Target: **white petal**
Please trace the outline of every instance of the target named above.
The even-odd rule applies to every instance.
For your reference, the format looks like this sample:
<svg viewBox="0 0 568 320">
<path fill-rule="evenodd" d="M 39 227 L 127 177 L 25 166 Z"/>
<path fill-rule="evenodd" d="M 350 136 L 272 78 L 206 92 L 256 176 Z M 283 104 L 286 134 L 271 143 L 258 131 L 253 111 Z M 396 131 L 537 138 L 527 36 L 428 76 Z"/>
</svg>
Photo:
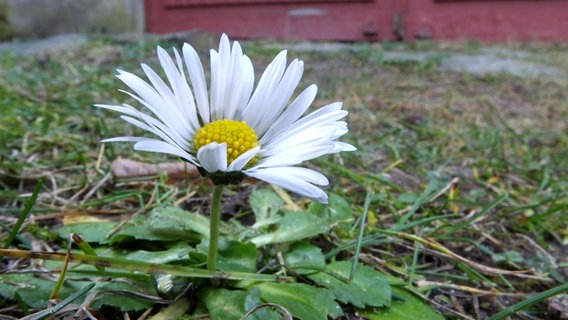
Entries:
<svg viewBox="0 0 568 320">
<path fill-rule="evenodd" d="M 101 140 L 102 143 L 113 142 L 137 142 L 145 140 L 148 140 L 148 138 L 140 137 L 122 136 L 124 137 L 117 137 L 109 138 Z"/>
<path fill-rule="evenodd" d="M 158 119 L 156 119 L 143 113 L 139 111 L 134 108 L 132 108 L 138 118 L 142 119 L 148 123 L 158 123 L 162 126 L 166 126 L 168 132 L 171 132 L 170 136 L 176 138 L 182 145 L 186 141 L 188 137 L 192 136 L 194 132 L 190 125 L 175 121 L 176 122 L 169 121 L 159 117 L 158 114 L 154 113 Z M 122 91 L 124 92 L 132 97 L 151 110 L 154 108 L 135 95 L 126 91 Z M 127 104 L 123 104 L 124 107 Z"/>
<path fill-rule="evenodd" d="M 190 134 L 190 126 L 180 120 L 182 117 L 179 112 L 173 101 L 168 102 L 151 86 L 143 80 L 133 74 L 123 71 L 118 71 L 121 73 L 116 76 L 135 92 L 138 96 L 129 92 L 121 90 L 134 98 L 140 102 L 159 118 L 163 123 L 169 127 L 175 127 L 176 131 L 184 135 Z"/>
<path fill-rule="evenodd" d="M 178 64 L 176 66 L 171 58 L 164 49 L 158 46 L 158 56 L 163 69 L 167 77 L 174 94 L 175 105 L 179 107 L 180 114 L 184 117 L 185 122 L 190 123 L 193 133 L 199 126 L 196 114 L 196 108 L 193 95 L 186 80 L 182 65 L 181 64 L 181 58 L 178 52 L 174 48 L 174 52 Z"/>
<path fill-rule="evenodd" d="M 201 166 L 208 172 L 213 173 L 218 171 L 227 172 L 227 143 L 220 143 L 213 142 L 200 148 L 197 153 L 197 157 Z"/>
<path fill-rule="evenodd" d="M 280 115 L 288 103 L 300 81 L 303 71 L 303 62 L 296 59 L 290 64 L 277 87 L 267 103 L 269 113 L 263 119 L 263 125 L 258 134 L 263 134 L 274 122 Z"/>
<path fill-rule="evenodd" d="M 234 111 L 233 105 L 235 102 L 230 100 L 236 98 L 233 91 L 233 87 L 240 84 L 235 81 L 234 76 L 240 73 L 240 60 L 242 57 L 242 51 L 236 42 L 231 50 L 229 39 L 224 33 L 221 37 L 219 45 L 219 51 L 210 50 L 211 76 L 211 98 L 210 103 L 212 121 L 227 118 L 231 118 Z"/>
<path fill-rule="evenodd" d="M 168 142 L 179 146 L 183 149 L 189 149 L 189 144 L 186 137 L 181 136 L 179 132 L 175 131 L 175 128 L 169 127 L 158 120 L 152 117 L 142 113 L 126 103 L 121 106 L 106 105 L 98 104 L 94 106 L 120 112 L 129 116 L 121 116 L 122 119 L 144 130 L 157 135 Z M 138 120 L 138 119 L 143 120 L 145 123 Z"/>
<path fill-rule="evenodd" d="M 143 70 L 150 81 L 153 87 L 158 93 L 164 101 L 171 105 L 175 104 L 175 98 L 171 90 L 163 81 L 155 71 L 146 64 L 141 64 Z"/>
<path fill-rule="evenodd" d="M 326 154 L 330 154 L 345 151 L 354 150 L 354 147 L 348 144 L 334 141 L 339 137 L 348 132 L 346 123 L 338 120 L 344 117 L 348 112 L 341 110 L 341 103 L 334 103 L 323 107 L 293 123 L 285 128 L 281 128 L 278 133 L 270 132 L 267 139 L 261 139 L 261 143 L 263 147 L 261 154 L 262 158 L 256 165 L 256 167 L 263 168 L 275 166 L 287 166 L 296 165 L 300 163 Z M 283 113 L 282 118 L 289 123 L 291 119 L 286 119 L 286 115 Z"/>
<path fill-rule="evenodd" d="M 286 152 L 293 152 L 291 150 L 299 147 L 304 148 L 308 146 L 314 147 L 317 146 L 330 143 L 335 132 L 336 128 L 333 126 L 327 126 L 325 127 L 310 127 L 290 135 L 286 135 L 286 139 L 279 139 L 278 143 L 273 143 L 267 144 L 264 148 L 265 152 L 262 154 L 265 156 L 269 156 L 277 153 Z"/>
<path fill-rule="evenodd" d="M 130 94 L 130 95 L 138 97 L 138 99 L 145 102 L 150 110 L 160 118 L 164 117 L 166 119 L 167 113 L 163 115 L 161 114 L 160 109 L 156 109 L 155 106 L 159 106 L 164 104 L 163 100 L 156 90 L 150 85 L 146 82 L 137 76 L 131 73 L 122 70 L 118 70 L 119 74 L 116 76 L 134 92 L 134 94 L 130 92 L 122 91 Z"/>
<path fill-rule="evenodd" d="M 336 153 L 344 151 L 356 151 L 357 149 L 357 148 L 348 143 L 337 141 L 335 141 L 334 144 L 335 145 L 334 149 L 332 153 Z"/>
<path fill-rule="evenodd" d="M 210 68 L 211 72 L 210 103 L 211 121 L 217 120 L 223 118 L 223 111 L 224 107 L 223 102 L 223 98 L 225 93 L 226 87 L 224 83 L 228 77 L 228 69 L 230 58 L 230 45 L 227 37 L 224 34 L 221 38 L 219 45 L 219 53 L 214 50 L 210 50 Z"/>
<path fill-rule="evenodd" d="M 101 108 L 115 111 L 128 115 L 134 116 L 138 116 L 138 111 L 130 105 L 126 104 L 121 105 L 121 106 L 117 105 L 97 104 L 93 106 Z"/>
<path fill-rule="evenodd" d="M 241 83 L 241 71 L 242 51 L 238 42 L 234 42 L 233 47 L 224 66 L 223 65 L 225 73 L 221 84 L 224 88 L 223 93 L 220 100 L 222 104 L 221 108 L 222 110 L 222 117 L 226 119 L 233 119 L 234 114 L 237 106 L 239 91 L 238 93 Z"/>
<path fill-rule="evenodd" d="M 242 61 L 242 65 L 241 76 L 238 82 L 240 85 L 240 91 L 235 99 L 237 103 L 234 114 L 232 118 L 233 120 L 240 121 L 242 120 L 243 114 L 251 97 L 252 92 L 254 87 L 254 81 L 255 77 L 253 65 L 250 59 L 244 54 Z"/>
<path fill-rule="evenodd" d="M 228 74 L 224 85 L 226 86 L 225 95 L 223 99 L 225 107 L 224 110 L 224 118 L 237 120 L 235 116 L 236 111 L 245 107 L 248 102 L 248 98 L 245 100 L 244 105 L 241 105 L 243 99 L 240 97 L 248 91 L 248 86 L 250 82 L 249 74 L 245 72 L 246 65 L 247 63 L 239 43 L 235 41 L 232 49 L 230 63 L 228 68 L 229 74 Z"/>
<path fill-rule="evenodd" d="M 138 117 L 146 123 L 144 123 L 137 119 L 129 116 L 123 115 L 119 117 L 127 122 L 132 124 L 142 129 L 157 135 L 165 141 L 171 144 L 174 144 L 184 149 L 189 150 L 189 142 L 181 136 L 173 129 L 153 118 L 139 112 Z"/>
<path fill-rule="evenodd" d="M 227 36 L 223 34 L 219 46 L 219 51 L 211 50 L 210 56 L 211 64 L 211 121 L 222 119 L 226 119 L 241 120 L 243 112 L 250 98 L 254 84 L 254 71 L 252 63 L 248 57 L 243 54 L 240 44 L 235 40 L 231 49 L 229 40 Z"/>
<path fill-rule="evenodd" d="M 179 104 L 178 100 L 170 89 L 157 74 L 154 70 L 153 70 L 143 63 L 142 67 L 147 76 L 162 99 L 162 103 L 160 104 L 153 105 L 153 110 L 159 110 L 159 114 L 168 114 L 164 118 L 164 123 L 169 127 L 174 127 L 176 132 L 177 132 L 183 136 L 189 136 L 196 130 L 192 128 L 190 119 L 184 116 L 184 112 L 181 110 L 185 107 Z"/>
<path fill-rule="evenodd" d="M 327 196 L 323 190 L 322 190 L 312 184 L 323 185 L 327 185 L 328 181 L 324 176 L 314 170 L 297 167 L 273 167 L 260 169 L 254 168 L 244 171 L 247 175 L 276 185 L 310 199 L 323 203 L 327 203 Z"/>
<path fill-rule="evenodd" d="M 255 129 L 263 121 L 265 114 L 265 110 L 267 107 L 266 102 L 270 100 L 271 96 L 278 84 L 284 72 L 286 64 L 286 51 L 284 50 L 278 54 L 272 62 L 268 66 L 261 77 L 257 86 L 243 114 L 243 118 L 251 128 Z"/>
<path fill-rule="evenodd" d="M 136 143 L 133 148 L 138 151 L 145 151 L 152 152 L 169 154 L 181 157 L 191 162 L 192 163 L 197 165 L 195 158 L 180 148 L 160 140 L 152 139 L 145 139 Z"/>
<path fill-rule="evenodd" d="M 271 149 L 273 145 L 277 145 L 287 140 L 292 141 L 307 135 L 307 130 L 311 130 L 311 132 L 316 132 L 323 129 L 325 127 L 331 127 L 339 128 L 343 126 L 342 123 L 337 121 L 347 115 L 347 111 L 341 110 L 341 103 L 334 103 L 321 108 L 295 122 L 279 135 L 264 145 L 265 149 Z M 329 139 L 334 139 L 338 137 L 332 135 Z"/>
<path fill-rule="evenodd" d="M 251 149 L 242 154 L 233 161 L 228 167 L 227 171 L 239 171 L 253 158 L 260 152 L 260 147 L 258 146 L 256 147 Z"/>
<path fill-rule="evenodd" d="M 187 42 L 183 47 L 183 55 L 190 80 L 200 116 L 204 123 L 210 122 L 210 110 L 204 71 L 201 62 L 197 53 Z"/>
<path fill-rule="evenodd" d="M 263 136 L 260 140 L 260 144 L 265 144 L 275 137 L 286 131 L 292 123 L 299 119 L 302 114 L 307 110 L 315 98 L 317 91 L 317 85 L 311 85 L 302 92 L 279 117 Z"/>
<path fill-rule="evenodd" d="M 268 156 L 260 160 L 255 166 L 261 168 L 267 167 L 284 166 L 290 166 L 299 164 L 305 161 L 313 159 L 323 155 L 333 153 L 334 147 L 334 143 L 328 143 L 317 146 L 299 146 L 293 149 L 272 155 L 273 156 Z"/>
<path fill-rule="evenodd" d="M 276 87 L 274 87 L 272 92 L 268 92 L 267 99 L 264 103 L 263 117 L 259 118 L 259 122 L 253 125 L 258 135 L 263 135 L 280 115 L 289 101 L 301 78 L 303 71 L 303 62 L 295 59 L 286 70 Z"/>
</svg>

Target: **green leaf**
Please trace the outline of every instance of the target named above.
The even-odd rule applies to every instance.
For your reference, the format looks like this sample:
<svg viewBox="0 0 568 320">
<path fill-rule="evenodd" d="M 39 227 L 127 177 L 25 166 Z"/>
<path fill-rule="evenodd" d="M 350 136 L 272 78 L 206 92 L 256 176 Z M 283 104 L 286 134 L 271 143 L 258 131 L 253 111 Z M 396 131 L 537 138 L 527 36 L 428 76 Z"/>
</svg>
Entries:
<svg viewBox="0 0 568 320">
<path fill-rule="evenodd" d="M 254 214 L 256 223 L 254 224 L 253 228 L 257 229 L 263 226 L 270 225 L 278 220 L 270 219 L 275 216 L 275 213 L 281 209 L 284 204 L 284 202 L 275 192 L 270 189 L 254 189 L 249 198 L 249 203 Z"/>
<path fill-rule="evenodd" d="M 332 275 L 321 272 L 307 276 L 318 284 L 332 290 L 338 300 L 343 303 L 348 303 L 360 308 L 367 306 L 379 307 L 382 306 L 389 306 L 391 302 L 391 289 L 388 280 L 383 274 L 368 266 L 360 264 L 351 282 L 347 283 L 342 280 L 349 279 L 352 263 L 348 261 L 340 261 L 328 265 L 325 269 L 344 278 L 340 280 Z"/>
<path fill-rule="evenodd" d="M 328 218 L 331 223 L 349 222 L 353 220 L 353 213 L 349 202 L 343 198 L 336 194 L 330 192 L 329 197 L 329 214 Z"/>
<path fill-rule="evenodd" d="M 47 307 L 50 294 L 55 284 L 55 282 L 42 277 L 37 277 L 32 274 L 2 274 L 0 277 L 0 296 L 10 300 L 14 300 L 16 292 L 20 296 L 21 300 L 28 306 L 34 308 L 42 309 Z M 67 286 L 64 286 L 60 289 L 58 297 L 62 299 L 66 298 L 76 290 Z"/>
<path fill-rule="evenodd" d="M 330 192 L 328 201 L 330 202 L 326 205 L 316 202 L 311 203 L 308 209 L 309 212 L 320 217 L 320 218 L 325 220 L 328 224 L 333 225 L 339 223 L 347 223 L 353 221 L 353 213 L 349 202 L 343 198 L 336 194 Z"/>
<path fill-rule="evenodd" d="M 287 267 L 299 274 L 313 273 L 324 268 L 325 266 L 325 258 L 320 248 L 304 242 L 294 244 L 290 247 L 289 251 L 283 254 L 284 261 Z"/>
<path fill-rule="evenodd" d="M 252 238 L 251 242 L 258 246 L 262 246 L 268 244 L 287 242 L 308 238 L 328 231 L 330 227 L 327 223 L 318 217 L 308 212 L 296 211 L 292 212 L 287 212 L 282 220 L 277 230 L 273 232 L 268 233 Z"/>
<path fill-rule="evenodd" d="M 113 257 L 122 258 L 135 261 L 142 261 L 151 263 L 164 264 L 172 262 L 176 262 L 180 263 L 189 261 L 189 254 L 196 250 L 184 243 L 175 243 L 177 244 L 166 250 L 156 251 L 137 250 L 130 252 L 126 252 L 122 250 L 113 250 L 112 252 L 104 254 L 107 257 Z M 104 248 L 103 251 L 107 251 Z"/>
<path fill-rule="evenodd" d="M 392 303 L 390 307 L 384 308 L 370 308 L 363 310 L 359 310 L 358 313 L 365 318 L 371 320 L 405 320 L 409 319 L 432 320 L 444 320 L 444 317 L 438 313 L 421 299 L 401 288 L 392 287 L 393 295 L 397 297 Z"/>
<path fill-rule="evenodd" d="M 222 288 L 207 288 L 199 291 L 198 296 L 210 313 L 210 319 L 238 320 L 246 313 L 245 306 L 245 300 L 247 296 L 247 292 L 240 290 L 230 290 Z"/>
<path fill-rule="evenodd" d="M 143 287 L 146 294 L 156 295 L 152 281 L 137 281 L 135 285 L 122 281 L 113 280 L 107 282 L 97 281 L 95 287 L 88 292 L 88 296 L 84 296 L 73 302 L 79 304 L 88 297 L 97 296 L 89 308 L 98 309 L 102 305 L 120 307 L 122 311 L 139 310 L 150 306 L 154 303 L 148 300 L 143 300 L 122 294 L 115 293 L 111 294 L 106 292 L 121 290 L 132 292 L 140 292 L 140 288 Z M 31 274 L 4 274 L 0 276 L 0 296 L 8 299 L 13 300 L 16 293 L 20 296 L 21 300 L 30 307 L 41 309 L 48 307 L 48 300 L 55 283 L 54 281 Z M 75 281 L 67 280 L 59 291 L 57 298 L 61 301 L 78 290 L 93 282 L 90 281 Z"/>
<path fill-rule="evenodd" d="M 492 260 L 496 263 L 505 262 L 513 262 L 520 263 L 524 261 L 522 254 L 517 251 L 513 250 L 510 250 L 503 253 L 495 254 L 491 255 Z"/>
<path fill-rule="evenodd" d="M 398 205 L 402 206 L 412 204 L 416 202 L 418 198 L 418 196 L 416 193 L 408 192 L 406 193 L 404 193 L 399 196 L 395 203 Z"/>
<path fill-rule="evenodd" d="M 80 235 L 83 240 L 90 243 L 104 243 L 108 242 L 107 236 L 112 229 L 117 226 L 118 222 L 85 222 L 79 223 L 65 225 L 60 228 L 57 232 L 60 237 L 66 240 L 69 234 L 74 233 Z"/>
<path fill-rule="evenodd" d="M 145 288 L 144 293 L 150 295 L 157 296 L 153 284 L 150 280 L 143 282 L 136 282 L 136 284 L 132 284 L 124 281 L 120 281 L 116 279 L 112 279 L 111 281 L 105 282 L 99 281 L 89 294 L 97 292 L 96 298 L 90 306 L 93 309 L 99 309 L 102 305 L 120 308 L 121 311 L 135 311 L 147 308 L 155 304 L 150 300 L 134 297 L 128 294 L 128 292 L 134 292 L 141 293 L 140 290 L 143 285 Z M 81 287 L 91 282 L 80 282 Z M 72 283 L 72 281 L 67 282 Z"/>
<path fill-rule="evenodd" d="M 138 261 L 159 264 L 165 264 L 172 263 L 188 265 L 199 265 L 202 261 L 197 260 L 193 261 L 189 258 L 196 252 L 196 249 L 184 243 L 180 242 L 178 243 L 172 243 L 172 245 L 164 250 L 156 251 L 139 250 L 133 251 L 129 251 L 121 249 L 108 250 L 110 248 L 101 246 L 95 250 L 98 255 L 107 258 L 117 258 L 131 260 L 134 265 Z M 45 268 L 61 268 L 63 262 L 54 260 L 45 260 Z M 74 266 L 69 270 L 94 270 L 93 266 L 88 264 L 80 264 Z M 107 270 L 119 271 L 120 268 L 115 269 L 110 266 Z M 73 250 L 72 253 L 82 253 L 78 250 Z"/>
<path fill-rule="evenodd" d="M 218 249 L 218 258 L 217 262 L 219 271 L 234 272 L 248 272 L 255 273 L 257 270 L 257 258 L 258 254 L 256 246 L 249 242 L 242 242 L 221 237 L 219 240 Z M 208 241 L 204 241 L 197 247 L 201 252 L 206 254 L 208 251 Z"/>
<path fill-rule="evenodd" d="M 246 320 L 281 320 L 282 318 L 279 312 L 277 312 L 271 308 L 260 308 L 254 312 L 247 317 Z M 263 305 L 264 303 L 261 299 L 261 294 L 260 290 L 256 287 L 252 287 L 247 291 L 247 295 L 245 301 L 245 309 L 248 312 L 256 307 Z"/>
<path fill-rule="evenodd" d="M 167 207 L 163 208 L 157 208 L 147 213 L 136 215 L 115 234 L 111 239 L 111 243 L 115 243 L 133 238 L 141 240 L 162 241 L 188 240 L 197 242 L 201 239 L 209 237 L 209 220 L 205 217 L 196 213 L 186 211 L 177 207 Z"/>
<path fill-rule="evenodd" d="M 326 289 L 313 287 L 306 284 L 298 283 L 281 283 L 267 282 L 258 284 L 254 287 L 260 289 L 262 299 L 269 303 L 274 303 L 280 305 L 286 309 L 296 318 L 303 320 L 327 320 L 329 315 L 333 318 L 341 316 L 343 312 L 340 306 L 335 302 L 333 293 Z"/>
</svg>

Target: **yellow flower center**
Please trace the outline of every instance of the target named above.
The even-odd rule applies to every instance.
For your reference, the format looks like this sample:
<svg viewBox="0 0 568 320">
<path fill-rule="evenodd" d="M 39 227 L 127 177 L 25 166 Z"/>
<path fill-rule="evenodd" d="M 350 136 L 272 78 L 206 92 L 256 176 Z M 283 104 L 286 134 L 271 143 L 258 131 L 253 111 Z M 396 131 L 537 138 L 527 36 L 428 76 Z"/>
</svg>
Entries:
<svg viewBox="0 0 568 320">
<path fill-rule="evenodd" d="M 229 164 L 242 154 L 258 145 L 258 138 L 253 130 L 243 121 L 240 122 L 232 120 L 225 119 L 223 120 L 218 120 L 207 124 L 197 130 L 193 138 L 193 145 L 196 151 L 202 147 L 212 142 L 223 143 L 227 143 L 227 163 Z M 256 161 L 256 157 L 251 159 L 247 165 L 250 165 Z"/>
</svg>

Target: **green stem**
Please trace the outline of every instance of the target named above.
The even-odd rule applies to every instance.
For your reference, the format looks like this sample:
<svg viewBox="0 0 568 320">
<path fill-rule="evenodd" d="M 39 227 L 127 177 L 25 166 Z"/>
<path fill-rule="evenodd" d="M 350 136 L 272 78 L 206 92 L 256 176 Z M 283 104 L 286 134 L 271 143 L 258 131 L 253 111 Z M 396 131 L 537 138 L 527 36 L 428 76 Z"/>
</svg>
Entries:
<svg viewBox="0 0 568 320">
<path fill-rule="evenodd" d="M 207 269 L 210 271 L 216 271 L 217 252 L 219 233 L 220 207 L 223 189 L 223 185 L 215 185 L 211 202 L 210 226 L 209 250 L 207 264 Z"/>
<path fill-rule="evenodd" d="M 138 273 L 131 273 L 129 277 L 134 278 L 155 273 L 167 273 L 181 277 L 198 278 L 204 278 L 220 280 L 248 280 L 256 282 L 259 281 L 284 281 L 293 282 L 293 278 L 268 274 L 264 274 L 240 272 L 214 272 L 207 270 L 178 265 L 171 265 L 159 263 L 151 263 L 126 259 L 105 257 L 73 253 L 69 254 L 64 252 L 41 252 L 11 249 L 0 249 L 0 256 L 30 259 L 39 259 L 59 261 L 63 261 L 66 259 L 71 262 L 96 266 L 102 266 L 124 270 L 136 271 Z M 103 274 L 96 270 L 91 270 L 91 274 L 97 276 L 108 276 L 107 271 Z M 85 271 L 90 270 L 69 270 L 66 272 Z M 78 274 L 90 274 L 85 272 L 81 272 Z M 57 270 L 52 271 L 57 273 Z M 120 275 L 126 277 L 126 275 Z"/>
</svg>

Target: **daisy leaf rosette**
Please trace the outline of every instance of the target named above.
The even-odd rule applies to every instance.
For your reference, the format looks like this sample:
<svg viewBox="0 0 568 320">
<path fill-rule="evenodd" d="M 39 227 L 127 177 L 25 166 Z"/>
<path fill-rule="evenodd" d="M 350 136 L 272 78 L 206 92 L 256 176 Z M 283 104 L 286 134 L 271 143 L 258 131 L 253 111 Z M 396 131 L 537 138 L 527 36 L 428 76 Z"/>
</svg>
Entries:
<svg viewBox="0 0 568 320">
<path fill-rule="evenodd" d="M 202 63 L 197 53 L 191 45 L 184 43 L 181 55 L 174 47 L 172 57 L 161 47 L 157 47 L 157 55 L 165 77 L 161 77 L 145 63 L 141 65 L 148 81 L 121 69 L 117 76 L 131 91 L 121 90 L 145 107 L 151 114 L 144 113 L 126 103 L 119 105 L 99 104 L 95 106 L 120 112 L 121 118 L 128 123 L 153 134 L 154 138 L 123 136 L 106 139 L 101 142 L 133 142 L 135 150 L 169 154 L 177 156 L 197 166 L 203 175 L 210 178 L 215 184 L 227 184 L 239 182 L 246 176 L 256 178 L 276 185 L 310 199 L 326 203 L 328 195 L 319 187 L 328 185 L 328 179 L 319 172 L 297 165 L 323 155 L 355 150 L 352 145 L 336 140 L 348 132 L 347 124 L 343 120 L 347 114 L 340 102 L 331 103 L 308 114 L 304 115 L 315 99 L 317 88 L 315 84 L 308 86 L 292 100 L 293 94 L 301 79 L 304 67 L 303 61 L 295 59 L 287 66 L 287 50 L 281 51 L 267 67 L 255 87 L 255 75 L 252 62 L 243 52 L 239 42 L 231 43 L 226 35 L 222 35 L 218 51 L 210 50 L 210 74 L 209 89 Z"/>
</svg>

